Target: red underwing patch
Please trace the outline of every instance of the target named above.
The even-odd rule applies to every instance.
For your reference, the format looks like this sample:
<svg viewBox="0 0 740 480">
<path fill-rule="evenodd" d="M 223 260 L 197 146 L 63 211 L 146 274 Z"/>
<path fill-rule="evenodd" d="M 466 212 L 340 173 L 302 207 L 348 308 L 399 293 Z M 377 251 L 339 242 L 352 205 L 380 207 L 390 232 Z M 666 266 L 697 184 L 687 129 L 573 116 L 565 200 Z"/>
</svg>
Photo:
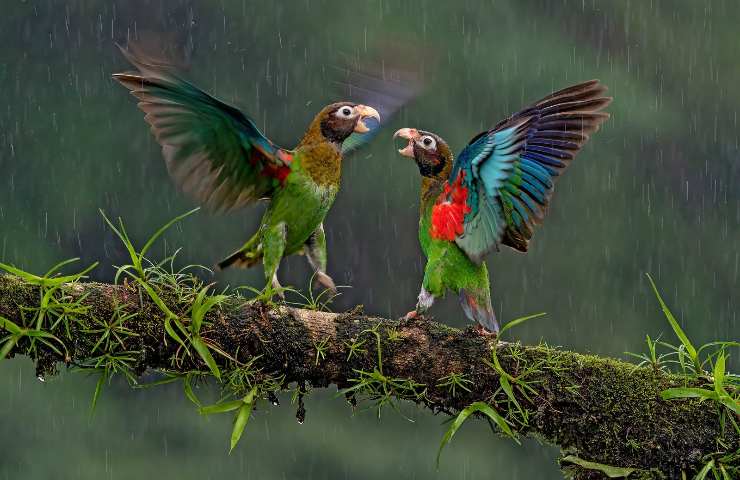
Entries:
<svg viewBox="0 0 740 480">
<path fill-rule="evenodd" d="M 461 172 L 452 184 L 447 183 L 443 192 L 432 209 L 431 229 L 430 233 L 432 238 L 452 241 L 464 232 L 464 216 L 472 210 L 467 203 L 468 189 L 462 185 L 464 172 Z"/>
<path fill-rule="evenodd" d="M 263 176 L 273 178 L 279 181 L 281 186 L 284 185 L 287 178 L 291 171 L 290 165 L 293 159 L 293 155 L 290 153 L 283 150 L 278 150 L 276 156 L 276 161 L 272 162 L 263 155 L 258 150 L 254 150 L 250 156 L 249 160 L 251 164 L 255 166 L 261 162 L 262 166 L 259 173 Z"/>
</svg>

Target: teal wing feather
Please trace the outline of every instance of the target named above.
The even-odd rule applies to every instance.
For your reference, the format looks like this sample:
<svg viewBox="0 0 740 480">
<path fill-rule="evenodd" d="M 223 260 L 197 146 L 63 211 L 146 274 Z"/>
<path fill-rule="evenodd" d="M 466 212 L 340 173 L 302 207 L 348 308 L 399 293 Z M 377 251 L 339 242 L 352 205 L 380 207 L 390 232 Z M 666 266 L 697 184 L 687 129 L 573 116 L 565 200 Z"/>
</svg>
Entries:
<svg viewBox="0 0 740 480">
<path fill-rule="evenodd" d="M 281 186 L 290 171 L 291 153 L 276 146 L 261 133 L 252 120 L 237 109 L 209 95 L 180 77 L 168 65 L 122 49 L 123 54 L 139 71 L 135 73 L 114 74 L 114 78 L 130 90 L 139 100 L 138 106 L 143 111 L 156 139 L 161 145 L 169 173 L 180 187 L 202 204 L 216 211 L 228 211 L 270 196 Z"/>
<path fill-rule="evenodd" d="M 602 111 L 613 99 L 604 95 L 606 87 L 594 79 L 556 92 L 502 121 L 492 129 L 473 138 L 455 161 L 446 192 L 453 190 L 456 183 L 466 194 L 467 207 L 462 232 L 454 240 L 474 262 L 480 263 L 485 255 L 502 244 L 526 252 L 535 225 L 543 220 L 554 189 L 554 183 L 589 138 L 610 115 Z"/>
</svg>

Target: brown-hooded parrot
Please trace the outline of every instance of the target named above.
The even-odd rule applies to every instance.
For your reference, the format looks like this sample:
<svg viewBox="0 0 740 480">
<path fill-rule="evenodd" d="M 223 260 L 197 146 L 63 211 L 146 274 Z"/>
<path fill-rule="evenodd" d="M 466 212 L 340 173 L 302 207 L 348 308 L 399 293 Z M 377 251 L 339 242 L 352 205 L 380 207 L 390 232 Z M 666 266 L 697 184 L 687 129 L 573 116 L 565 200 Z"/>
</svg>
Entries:
<svg viewBox="0 0 740 480">
<path fill-rule="evenodd" d="M 407 314 L 407 318 L 412 318 L 430 308 L 435 298 L 443 296 L 447 289 L 457 293 L 466 316 L 479 324 L 476 328 L 482 333 L 498 333 L 499 327 L 491 302 L 489 278 L 484 256 L 503 245 L 526 253 L 535 226 L 543 220 L 553 192 L 555 180 L 563 173 L 588 139 L 610 115 L 601 111 L 613 100 L 605 95 L 606 87 L 594 79 L 556 92 L 510 116 L 491 129 L 475 136 L 454 160 L 448 144 L 437 134 L 410 128 L 399 129 L 394 136 L 408 140 L 408 144 L 398 151 L 401 155 L 415 159 L 422 177 L 419 239 L 427 260 L 422 286 L 415 309 Z"/>
<path fill-rule="evenodd" d="M 131 91 L 159 143 L 169 172 L 179 187 L 202 204 L 216 211 L 227 211 L 269 198 L 269 203 L 256 233 L 239 249 L 218 263 L 218 267 L 251 267 L 262 261 L 267 282 L 280 293 L 277 271 L 282 258 L 292 254 L 305 254 L 320 283 L 327 288 L 335 289 L 334 282 L 326 272 L 327 265 L 326 242 L 323 221 L 333 203 L 339 188 L 343 154 L 347 152 L 342 143 L 352 136 L 370 136 L 379 125 L 380 113 L 370 106 L 348 102 L 334 103 L 323 108 L 314 118 L 296 148 L 289 150 L 277 146 L 262 134 L 251 119 L 239 110 L 211 96 L 183 79 L 167 64 L 121 49 L 126 58 L 139 72 L 114 74 L 114 78 Z M 351 148 L 362 142 L 353 137 Z"/>
</svg>

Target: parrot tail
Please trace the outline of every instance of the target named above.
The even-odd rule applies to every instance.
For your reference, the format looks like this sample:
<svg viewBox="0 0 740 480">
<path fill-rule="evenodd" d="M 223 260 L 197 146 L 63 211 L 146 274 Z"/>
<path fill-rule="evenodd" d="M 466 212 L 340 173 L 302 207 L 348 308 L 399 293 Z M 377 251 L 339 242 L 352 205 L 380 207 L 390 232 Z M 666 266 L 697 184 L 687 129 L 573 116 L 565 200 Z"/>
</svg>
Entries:
<svg viewBox="0 0 740 480">
<path fill-rule="evenodd" d="M 490 293 L 487 289 L 482 292 L 474 292 L 461 289 L 459 295 L 459 299 L 466 316 L 470 319 L 478 323 L 486 329 L 494 333 L 498 333 L 499 329 L 499 325 L 494 311 L 491 305 Z"/>
<path fill-rule="evenodd" d="M 263 253 L 259 235 L 259 231 L 242 247 L 238 250 L 219 262 L 215 267 L 217 271 L 223 270 L 230 267 L 245 268 L 250 268 L 258 264 L 262 259 Z"/>
<path fill-rule="evenodd" d="M 216 269 L 219 271 L 230 267 L 245 268 L 250 268 L 260 262 L 262 258 L 261 254 L 256 255 L 255 252 L 246 252 L 240 250 L 225 258 L 216 265 Z"/>
</svg>

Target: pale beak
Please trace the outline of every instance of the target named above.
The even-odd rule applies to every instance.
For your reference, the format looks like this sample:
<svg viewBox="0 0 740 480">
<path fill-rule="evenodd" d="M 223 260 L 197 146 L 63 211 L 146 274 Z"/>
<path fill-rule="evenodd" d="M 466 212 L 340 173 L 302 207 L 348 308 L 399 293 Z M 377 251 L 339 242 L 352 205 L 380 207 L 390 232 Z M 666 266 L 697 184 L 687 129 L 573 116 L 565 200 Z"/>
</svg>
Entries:
<svg viewBox="0 0 740 480">
<path fill-rule="evenodd" d="M 354 129 L 354 132 L 359 133 L 367 133 L 370 129 L 365 125 L 364 120 L 366 118 L 373 118 L 380 122 L 380 116 L 377 110 L 371 107 L 363 105 L 357 105 L 354 110 L 358 113 L 359 117 Z"/>
<path fill-rule="evenodd" d="M 414 154 L 413 150 L 414 142 L 420 138 L 418 130 L 411 128 L 403 128 L 396 131 L 393 137 L 394 139 L 398 137 L 403 138 L 408 140 L 408 145 L 403 148 L 398 150 L 399 154 L 406 157 L 414 158 Z"/>
</svg>

